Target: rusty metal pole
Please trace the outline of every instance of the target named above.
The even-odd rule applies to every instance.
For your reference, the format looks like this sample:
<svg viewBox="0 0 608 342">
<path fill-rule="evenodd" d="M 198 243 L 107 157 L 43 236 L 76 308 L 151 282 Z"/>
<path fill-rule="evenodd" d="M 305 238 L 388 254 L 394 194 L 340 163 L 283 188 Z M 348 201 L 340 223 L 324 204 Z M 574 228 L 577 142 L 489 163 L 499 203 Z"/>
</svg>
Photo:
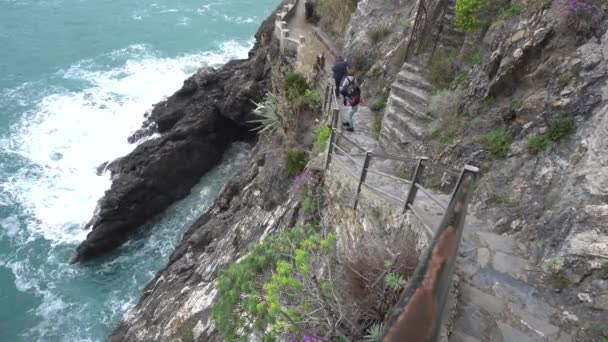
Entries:
<svg viewBox="0 0 608 342">
<path fill-rule="evenodd" d="M 413 205 L 416 195 L 418 190 L 416 185 L 420 180 L 425 168 L 425 162 L 429 159 L 426 157 L 421 157 L 418 162 L 411 182 L 403 212 L 404 214 L 408 209 L 409 205 Z"/>
<path fill-rule="evenodd" d="M 371 160 L 372 152 L 367 150 L 361 173 L 357 190 L 354 204 L 353 208 L 356 212 L 357 208 L 360 194 L 363 183 L 364 184 L 367 174 L 368 168 Z"/>
</svg>

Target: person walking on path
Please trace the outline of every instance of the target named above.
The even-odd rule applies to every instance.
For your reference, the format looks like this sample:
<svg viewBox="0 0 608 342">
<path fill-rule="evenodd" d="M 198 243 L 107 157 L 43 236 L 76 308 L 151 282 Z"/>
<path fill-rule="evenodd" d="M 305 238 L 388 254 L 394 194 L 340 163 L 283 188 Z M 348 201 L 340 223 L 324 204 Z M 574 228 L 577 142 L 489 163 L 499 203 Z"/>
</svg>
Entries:
<svg viewBox="0 0 608 342">
<path fill-rule="evenodd" d="M 353 83 L 350 93 L 346 94 L 344 98 L 347 109 L 346 114 L 343 118 L 343 129 L 344 129 L 350 132 L 354 132 L 353 117 L 356 112 L 361 101 L 361 92 L 360 87 Z"/>
<path fill-rule="evenodd" d="M 340 93 L 340 88 L 343 78 L 347 75 L 348 71 L 349 65 L 343 58 L 342 56 L 338 56 L 334 65 L 332 69 L 335 82 L 335 89 L 336 97 L 339 97 Z"/>
</svg>

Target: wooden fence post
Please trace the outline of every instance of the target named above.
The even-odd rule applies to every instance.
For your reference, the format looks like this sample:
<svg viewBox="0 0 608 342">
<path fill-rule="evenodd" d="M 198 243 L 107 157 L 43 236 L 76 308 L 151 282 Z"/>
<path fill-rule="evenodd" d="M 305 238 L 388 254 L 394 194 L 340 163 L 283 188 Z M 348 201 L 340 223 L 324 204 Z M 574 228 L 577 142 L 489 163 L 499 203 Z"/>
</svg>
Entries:
<svg viewBox="0 0 608 342">
<path fill-rule="evenodd" d="M 425 157 L 421 157 L 419 160 L 414 173 L 408 193 L 406 202 L 403 210 L 404 214 L 408 209 L 408 205 L 413 205 L 417 192 L 416 184 L 420 181 L 421 176 L 424 171 L 425 162 L 429 159 Z"/>
<path fill-rule="evenodd" d="M 371 160 L 372 152 L 368 151 L 366 153 L 365 161 L 364 161 L 358 186 L 357 190 L 353 209 L 356 210 L 358 205 L 359 197 L 361 190 L 362 186 L 365 181 L 369 165 Z"/>
</svg>

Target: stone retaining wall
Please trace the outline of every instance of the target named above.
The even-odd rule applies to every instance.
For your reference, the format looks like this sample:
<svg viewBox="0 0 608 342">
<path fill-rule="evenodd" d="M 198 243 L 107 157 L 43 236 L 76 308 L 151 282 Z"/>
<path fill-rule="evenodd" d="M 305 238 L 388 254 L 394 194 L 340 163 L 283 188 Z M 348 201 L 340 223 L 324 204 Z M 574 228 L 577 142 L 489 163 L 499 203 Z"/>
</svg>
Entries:
<svg viewBox="0 0 608 342">
<path fill-rule="evenodd" d="M 297 56 L 298 53 L 303 46 L 306 38 L 302 36 L 297 37 L 293 37 L 291 32 L 288 28 L 288 22 L 295 15 L 299 0 L 293 0 L 293 1 L 284 5 L 283 11 L 276 14 L 275 27 L 274 35 L 279 40 L 281 53 L 291 55 Z"/>
</svg>

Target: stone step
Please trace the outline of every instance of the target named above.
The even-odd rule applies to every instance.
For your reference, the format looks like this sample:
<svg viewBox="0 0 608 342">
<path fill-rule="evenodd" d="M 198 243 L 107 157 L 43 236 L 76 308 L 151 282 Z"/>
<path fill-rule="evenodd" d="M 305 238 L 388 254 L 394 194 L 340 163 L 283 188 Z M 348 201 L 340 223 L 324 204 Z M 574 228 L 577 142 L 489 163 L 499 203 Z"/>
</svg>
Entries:
<svg viewBox="0 0 608 342">
<path fill-rule="evenodd" d="M 396 81 L 404 85 L 415 87 L 424 90 L 428 91 L 432 91 L 433 87 L 426 79 L 419 74 L 406 70 L 402 70 L 397 74 Z"/>
<path fill-rule="evenodd" d="M 416 65 L 410 63 L 404 62 L 401 68 L 401 70 L 405 70 L 413 73 L 420 74 L 422 71 L 420 67 Z"/>
<path fill-rule="evenodd" d="M 399 82 L 394 82 L 391 86 L 391 93 L 409 102 L 419 109 L 423 110 L 428 107 L 430 95 L 426 90 L 422 90 L 418 88 L 403 84 Z"/>
<path fill-rule="evenodd" d="M 421 138 L 424 134 L 424 129 L 414 120 L 412 118 L 402 114 L 403 113 L 396 113 L 389 109 L 385 114 L 385 118 L 383 122 L 383 126 L 390 126 L 397 130 L 401 130 L 407 134 L 415 138 Z"/>
<path fill-rule="evenodd" d="M 397 129 L 392 126 L 388 124 L 384 124 L 382 128 L 381 135 L 384 138 L 380 140 L 391 142 L 389 143 L 395 144 L 399 146 L 405 146 L 410 143 L 412 139 L 410 139 L 404 135 L 402 131 L 398 127 Z"/>
<path fill-rule="evenodd" d="M 425 121 L 429 121 L 433 119 L 424 111 L 429 107 L 419 105 L 402 98 L 393 93 L 392 92 L 387 103 L 387 109 L 395 113 L 402 113 L 403 116 L 414 118 L 417 120 Z"/>
</svg>

